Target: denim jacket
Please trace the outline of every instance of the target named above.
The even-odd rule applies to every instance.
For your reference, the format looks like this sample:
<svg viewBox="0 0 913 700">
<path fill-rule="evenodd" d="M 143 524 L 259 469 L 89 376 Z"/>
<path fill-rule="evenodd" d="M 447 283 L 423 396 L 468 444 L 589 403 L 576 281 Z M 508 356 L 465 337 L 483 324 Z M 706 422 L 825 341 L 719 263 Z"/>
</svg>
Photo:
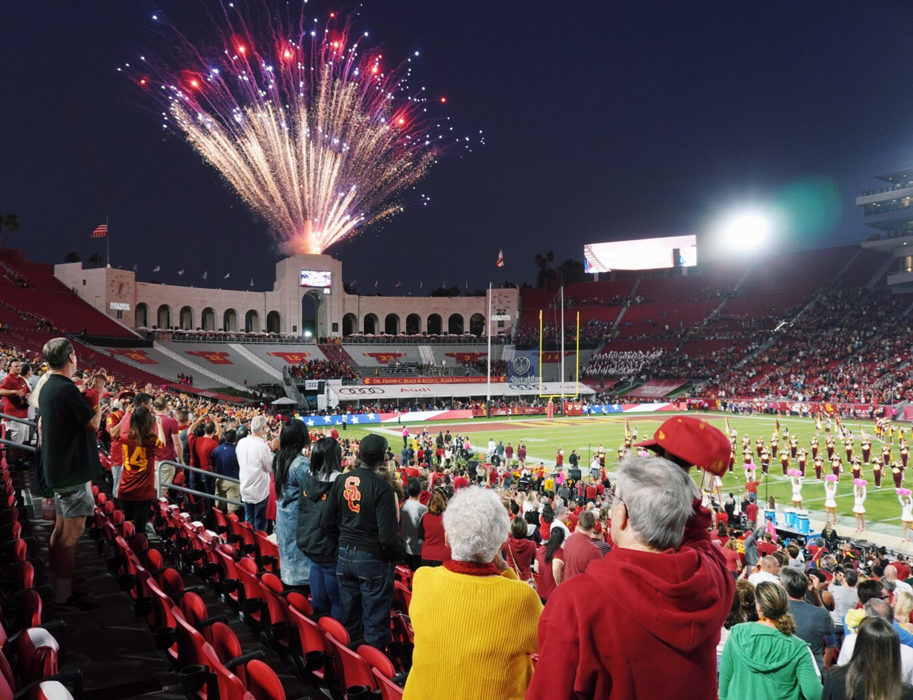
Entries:
<svg viewBox="0 0 913 700">
<path fill-rule="evenodd" d="M 281 579 L 287 586 L 309 585 L 309 578 L 311 562 L 303 552 L 298 549 L 296 541 L 298 510 L 298 500 L 301 489 L 301 480 L 310 470 L 309 458 L 298 456 L 290 466 L 288 476 L 281 494 L 277 494 L 277 502 L 276 535 L 280 558 L 280 569 Z"/>
</svg>

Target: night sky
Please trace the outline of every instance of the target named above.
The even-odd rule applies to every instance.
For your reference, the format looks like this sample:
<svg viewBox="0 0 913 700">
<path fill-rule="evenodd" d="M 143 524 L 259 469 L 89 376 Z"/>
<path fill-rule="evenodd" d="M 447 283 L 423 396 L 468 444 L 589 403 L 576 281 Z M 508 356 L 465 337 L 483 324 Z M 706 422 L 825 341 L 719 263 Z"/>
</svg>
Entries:
<svg viewBox="0 0 913 700">
<path fill-rule="evenodd" d="M 861 241 L 867 234 L 853 200 L 878 174 L 913 166 L 913 53 L 909 39 L 913 4 L 906 1 L 611 1 L 567 3 L 528 1 L 366 0 L 356 23 L 392 57 L 422 51 L 414 75 L 433 94 L 445 95 L 456 132 L 485 134 L 486 146 L 446 155 L 418 189 L 432 198 L 330 250 L 362 293 L 383 292 L 423 293 L 444 283 L 473 289 L 502 281 L 533 282 L 533 254 L 553 249 L 557 259 L 579 258 L 586 242 L 705 232 L 726 209 L 741 203 L 786 206 L 781 246 L 809 248 Z M 0 214 L 17 213 L 20 231 L 4 233 L 4 246 L 24 248 L 29 259 L 58 263 L 71 249 L 86 259 L 105 248 L 89 234 L 109 216 L 113 264 L 138 269 L 138 279 L 202 284 L 202 274 L 236 288 L 271 286 L 276 251 L 268 230 L 178 136 L 166 136 L 130 81 L 114 69 L 150 46 L 162 48 L 150 15 L 161 10 L 192 37 L 209 37 L 197 0 L 5 1 L 0 8 L 0 92 L 2 99 Z M 317 17 L 349 6 L 311 0 L 307 11 Z M 507 262 L 503 271 L 493 265 L 501 247 Z"/>
</svg>

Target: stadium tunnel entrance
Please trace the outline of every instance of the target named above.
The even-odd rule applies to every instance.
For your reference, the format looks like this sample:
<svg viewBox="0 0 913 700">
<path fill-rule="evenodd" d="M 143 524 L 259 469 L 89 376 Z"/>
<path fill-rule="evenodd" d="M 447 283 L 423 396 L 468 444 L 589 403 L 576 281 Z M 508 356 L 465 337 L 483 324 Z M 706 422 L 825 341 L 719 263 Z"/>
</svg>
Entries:
<svg viewBox="0 0 913 700">
<path fill-rule="evenodd" d="M 308 337 L 323 338 L 328 336 L 327 330 L 326 307 L 324 296 L 320 289 L 310 289 L 303 294 L 301 300 L 301 320 L 300 331 L 302 336 Z"/>
</svg>

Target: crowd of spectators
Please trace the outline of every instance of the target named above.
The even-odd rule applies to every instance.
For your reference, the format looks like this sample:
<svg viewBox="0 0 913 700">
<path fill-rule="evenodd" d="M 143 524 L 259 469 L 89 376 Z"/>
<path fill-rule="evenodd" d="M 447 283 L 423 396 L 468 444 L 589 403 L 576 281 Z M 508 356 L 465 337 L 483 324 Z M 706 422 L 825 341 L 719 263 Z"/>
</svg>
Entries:
<svg viewBox="0 0 913 700">
<path fill-rule="evenodd" d="M 175 449 L 175 460 L 213 473 L 192 482 L 210 495 L 226 490 L 223 477 L 238 476 L 243 515 L 259 529 L 275 530 L 283 583 L 291 590 L 310 592 L 318 614 L 335 616 L 353 639 L 392 653 L 390 633 L 395 563 L 410 564 L 414 650 L 404 698 L 426 697 L 445 680 L 449 697 L 547 698 L 580 696 L 609 698 L 664 697 L 686 686 L 690 698 L 770 697 L 774 687 L 813 700 L 852 681 L 900 685 L 913 670 L 901 668 L 900 644 L 913 644 L 908 562 L 887 552 L 841 541 L 831 527 L 817 541 L 781 543 L 758 519 L 758 505 L 749 494 L 697 506 L 692 500 L 694 486 L 681 465 L 704 464 L 711 454 L 709 425 L 690 418 L 687 436 L 677 426 L 658 431 L 656 449 L 673 458 L 633 456 L 618 465 L 614 485 L 597 459 L 581 480 L 571 481 L 564 472 L 513 462 L 503 447 L 479 453 L 462 435 L 404 431 L 402 449 L 378 434 L 352 441 L 334 427 L 307 429 L 294 418 L 267 415 L 263 406 L 232 406 L 193 396 L 119 385 L 100 373 L 82 377 L 78 371 L 72 377 L 101 417 L 97 440 L 112 459 L 132 429 L 149 416 L 159 433 L 149 449 Z M 752 640 L 762 635 L 779 650 L 798 648 L 773 674 L 758 673 L 751 659 Z M 324 487 L 323 496 L 309 502 L 320 546 L 296 534 L 302 483 Z M 206 502 L 166 491 L 168 499 L 204 518 Z M 883 619 L 886 655 L 869 654 L 875 634 L 871 620 Z M 0 359 L 26 360 L 41 369 L 44 359 L 0 345 Z M 129 508 L 141 532 L 150 516 L 151 497 Z M 123 506 L 128 498 L 104 472 L 98 482 Z M 877 665 L 860 677 L 857 659 L 864 656 Z M 121 471 L 134 484 L 138 464 Z M 178 467 L 173 483 L 187 483 Z M 837 654 L 849 643 L 856 655 Z M 699 455 L 684 459 L 685 445 Z"/>
<path fill-rule="evenodd" d="M 757 356 L 735 371 L 729 372 L 720 366 L 702 393 L 733 398 L 780 397 L 796 400 L 859 403 L 894 403 L 913 398 L 913 380 L 906 368 L 913 345 L 913 331 L 903 315 L 909 304 L 908 298 L 892 295 L 890 291 L 843 290 L 835 289 L 823 296 L 810 312 L 771 337 L 771 343 Z"/>
<path fill-rule="evenodd" d="M 610 339 L 613 333 L 613 322 L 594 319 L 589 319 L 580 326 L 580 347 L 596 347 Z M 514 334 L 514 341 L 518 348 L 538 347 L 540 334 L 538 324 L 533 325 L 521 325 Z M 544 348 L 555 349 L 560 345 L 560 334 L 557 323 L 549 322 L 544 322 L 542 328 L 542 344 Z M 576 344 L 577 338 L 577 328 L 575 323 L 566 323 L 564 335 L 565 346 L 570 347 Z"/>
<path fill-rule="evenodd" d="M 628 378 L 638 376 L 642 373 L 645 367 L 650 366 L 658 361 L 664 352 L 660 349 L 645 351 L 640 350 L 624 351 L 608 351 L 594 354 L 587 363 L 583 371 L 584 376 L 596 377 Z"/>
<path fill-rule="evenodd" d="M 291 366 L 289 370 L 294 378 L 300 380 L 340 379 L 347 380 L 355 380 L 359 378 L 359 373 L 347 363 L 328 360 L 316 360 L 302 360 L 299 364 Z"/>
</svg>

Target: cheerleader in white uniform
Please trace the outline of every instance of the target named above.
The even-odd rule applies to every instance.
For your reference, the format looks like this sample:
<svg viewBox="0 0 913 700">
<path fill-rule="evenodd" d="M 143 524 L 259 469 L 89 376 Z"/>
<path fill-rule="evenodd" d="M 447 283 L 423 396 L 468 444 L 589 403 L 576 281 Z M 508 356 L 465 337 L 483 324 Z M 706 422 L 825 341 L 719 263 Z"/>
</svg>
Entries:
<svg viewBox="0 0 913 700">
<path fill-rule="evenodd" d="M 902 513 L 901 518 L 903 529 L 901 542 L 908 542 L 913 541 L 913 512 L 913 497 L 911 497 L 911 489 L 901 488 L 897 490 L 899 501 L 902 507 Z"/>
<path fill-rule="evenodd" d="M 836 500 L 836 494 L 838 481 L 838 477 L 832 474 L 825 475 L 825 501 L 824 505 L 826 512 L 826 523 L 837 524 L 837 518 L 836 509 L 837 505 Z"/>
<path fill-rule="evenodd" d="M 792 504 L 793 508 L 800 509 L 802 508 L 802 484 L 801 471 L 797 469 L 789 469 L 788 474 L 789 475 L 792 488 Z"/>
<path fill-rule="evenodd" d="M 867 494 L 866 487 L 867 482 L 863 479 L 854 479 L 854 502 L 853 511 L 855 515 L 857 527 L 856 531 L 862 533 L 865 529 L 865 502 Z"/>
</svg>

